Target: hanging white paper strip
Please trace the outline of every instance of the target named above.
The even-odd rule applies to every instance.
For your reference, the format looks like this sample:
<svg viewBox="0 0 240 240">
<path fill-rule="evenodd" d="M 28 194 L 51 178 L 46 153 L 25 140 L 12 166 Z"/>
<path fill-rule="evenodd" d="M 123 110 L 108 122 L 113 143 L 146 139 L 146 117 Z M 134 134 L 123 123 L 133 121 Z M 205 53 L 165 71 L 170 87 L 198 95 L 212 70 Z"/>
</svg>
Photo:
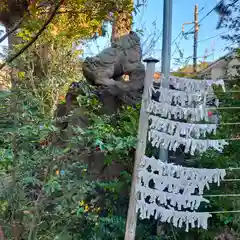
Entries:
<svg viewBox="0 0 240 240">
<path fill-rule="evenodd" d="M 208 200 L 204 198 L 200 195 L 180 194 L 166 192 L 160 191 L 146 187 L 142 186 L 139 183 L 136 187 L 136 191 L 140 194 L 141 199 L 145 199 L 149 197 L 148 201 L 154 201 L 154 202 L 158 201 L 160 205 L 168 206 L 168 202 L 169 200 L 171 207 L 175 207 L 179 210 L 190 208 L 192 210 L 197 210 L 202 202 L 209 203 L 209 200 Z"/>
<path fill-rule="evenodd" d="M 190 180 L 183 178 L 176 178 L 169 176 L 162 176 L 157 174 L 153 174 L 143 170 L 140 171 L 139 172 L 139 179 L 140 179 L 143 186 L 148 187 L 149 183 L 154 184 L 154 188 L 159 191 L 164 191 L 166 188 L 169 193 L 173 193 L 177 194 L 178 193 L 182 193 L 183 195 L 187 195 L 194 194 L 198 190 L 198 194 L 202 195 L 205 188 L 209 191 L 210 187 L 207 179 L 203 179 L 200 181 L 194 180 L 196 179 Z"/>
<path fill-rule="evenodd" d="M 162 161 L 144 156 L 141 160 L 140 169 L 138 169 L 138 181 L 136 185 L 137 209 L 140 213 L 142 219 L 153 217 L 163 222 L 173 223 L 175 227 L 182 227 L 184 224 L 188 233 L 189 229 L 189 225 L 193 228 L 197 227 L 207 229 L 207 222 L 211 214 L 206 212 L 202 212 L 179 211 L 185 209 L 197 210 L 202 202 L 209 203 L 209 201 L 202 196 L 204 189 L 209 189 L 209 183 L 215 183 L 219 184 L 226 174 L 224 169 L 200 169 L 188 168 L 171 164 L 163 163 Z M 219 102 L 215 98 L 212 86 L 213 82 L 173 77 L 169 77 L 170 83 L 176 90 L 172 90 L 163 88 L 155 88 L 154 84 L 150 87 L 149 92 L 151 100 L 147 110 L 148 113 L 153 113 L 160 116 L 149 115 L 149 120 L 151 121 L 148 139 L 151 143 L 153 147 L 162 147 L 169 150 L 175 151 L 181 145 L 185 146 L 185 152 L 194 155 L 195 151 L 202 153 L 211 148 L 221 152 L 228 143 L 224 140 L 209 140 L 197 139 L 195 138 L 206 137 L 207 133 L 212 134 L 216 134 L 217 124 L 204 124 L 182 123 L 173 121 L 172 118 L 176 120 L 183 119 L 194 122 L 198 122 L 202 120 L 209 121 L 208 112 L 206 107 L 209 101 L 215 101 L 214 103 L 217 107 Z M 195 106 L 195 108 L 190 108 L 190 106 Z"/>
<path fill-rule="evenodd" d="M 172 76 L 169 77 L 170 85 L 172 85 L 175 89 L 182 90 L 188 92 L 194 92 L 198 91 L 202 92 L 207 91 L 205 90 L 209 88 L 209 86 L 206 81 L 202 80 L 199 80 L 187 78 L 183 78 Z"/>
<path fill-rule="evenodd" d="M 179 90 L 174 90 L 166 88 L 157 88 L 152 84 L 149 89 L 149 94 L 151 99 L 153 93 L 157 98 L 158 102 L 177 105 L 184 107 L 190 106 L 195 103 L 196 104 L 198 104 L 202 102 L 206 102 L 206 106 L 209 101 L 211 101 L 215 106 L 219 106 L 219 101 L 214 95 L 214 93 L 212 89 L 207 90 L 202 92 L 187 92 Z"/>
<path fill-rule="evenodd" d="M 224 148 L 224 146 L 229 144 L 224 140 L 213 140 L 207 139 L 201 140 L 203 139 L 184 138 L 179 136 L 173 135 L 171 135 L 151 129 L 148 133 L 148 139 L 151 143 L 153 147 L 155 147 L 159 148 L 160 146 L 167 150 L 176 151 L 179 146 L 181 145 L 185 146 L 185 148 L 184 152 L 193 155 L 195 154 L 196 150 L 200 153 L 205 153 L 208 149 L 212 148 L 217 151 L 222 152 Z"/>
<path fill-rule="evenodd" d="M 224 91 L 225 91 L 225 87 L 224 82 L 223 80 L 199 80 L 187 78 L 182 78 L 174 76 L 170 76 L 169 79 L 170 85 L 172 85 L 175 89 L 180 90 L 187 92 L 195 92 L 199 91 L 199 92 L 211 91 L 213 85 L 218 85 L 222 86 L 223 90 Z M 162 76 L 161 78 L 163 81 L 164 76 Z"/>
<path fill-rule="evenodd" d="M 149 219 L 152 215 L 155 219 L 159 219 L 162 223 L 163 222 L 171 223 L 176 227 L 182 228 L 184 224 L 186 226 L 185 231 L 188 232 L 189 230 L 189 225 L 193 228 L 200 228 L 207 229 L 208 221 L 208 220 L 212 215 L 208 213 L 204 212 L 198 212 L 180 211 L 176 211 L 173 209 L 166 209 L 163 207 L 159 206 L 155 203 L 148 204 L 143 200 L 137 200 L 137 213 L 140 209 L 140 218 L 143 219 Z"/>
<path fill-rule="evenodd" d="M 224 169 L 217 169 L 195 168 L 185 167 L 178 165 L 176 165 L 172 163 L 165 163 L 153 157 L 150 158 L 146 156 L 141 157 L 141 162 L 140 164 L 141 168 L 145 168 L 146 170 L 150 165 L 151 169 L 151 173 L 157 171 L 160 176 L 167 176 L 184 179 L 191 180 L 196 180 L 198 181 L 207 180 L 208 183 L 217 183 L 218 186 L 220 186 L 220 181 L 223 180 L 226 175 L 226 170 Z"/>
<path fill-rule="evenodd" d="M 151 113 L 158 114 L 162 117 L 171 119 L 172 117 L 176 120 L 184 119 L 186 120 L 190 120 L 194 122 L 198 122 L 202 120 L 208 121 L 209 120 L 208 113 L 202 106 L 200 106 L 196 108 L 186 108 L 179 106 L 172 106 L 168 104 L 162 103 L 157 102 L 153 100 L 151 100 L 146 112 Z"/>
<path fill-rule="evenodd" d="M 193 136 L 196 138 L 202 137 L 206 137 L 206 134 L 216 134 L 217 124 L 196 124 L 190 123 L 178 122 L 167 119 L 162 118 L 154 115 L 149 115 L 150 124 L 149 129 L 153 129 L 167 133 L 171 135 L 175 134 L 179 136 L 181 135 L 186 137 L 190 137 Z"/>
<path fill-rule="evenodd" d="M 200 102 L 204 97 L 205 96 L 205 92 L 203 93 L 188 93 L 183 91 L 173 90 L 166 88 L 161 88 L 163 87 L 157 88 L 155 88 L 152 84 L 149 89 L 150 98 L 154 92 L 154 94 L 157 94 L 157 98 L 159 102 L 163 103 L 179 105 L 183 107 L 190 106 L 191 104 Z"/>
<path fill-rule="evenodd" d="M 152 217 L 158 219 L 162 222 L 172 223 L 176 227 L 182 227 L 184 224 L 188 233 L 189 227 L 194 228 L 202 228 L 207 229 L 207 224 L 208 218 L 212 216 L 207 212 L 201 212 L 179 211 L 183 209 L 197 210 L 202 202 L 209 203 L 209 201 L 202 196 L 203 192 L 205 188 L 209 189 L 209 183 L 216 183 L 219 185 L 221 180 L 223 180 L 226 174 L 225 169 L 203 169 L 189 168 L 168 163 L 163 163 L 162 161 L 158 160 L 153 157 L 151 158 L 145 156 L 141 158 L 140 167 L 138 174 L 138 181 L 136 186 L 137 200 L 137 211 L 140 211 L 140 218 L 144 219 Z M 197 189 L 199 195 L 193 195 Z"/>
</svg>

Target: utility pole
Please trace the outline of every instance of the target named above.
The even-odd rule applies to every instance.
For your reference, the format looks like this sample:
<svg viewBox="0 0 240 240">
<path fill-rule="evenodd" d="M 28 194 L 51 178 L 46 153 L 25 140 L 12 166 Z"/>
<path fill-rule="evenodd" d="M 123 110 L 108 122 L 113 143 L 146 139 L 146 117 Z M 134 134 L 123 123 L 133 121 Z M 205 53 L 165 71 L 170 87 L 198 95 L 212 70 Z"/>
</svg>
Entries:
<svg viewBox="0 0 240 240">
<path fill-rule="evenodd" d="M 198 5 L 195 5 L 194 16 L 194 43 L 193 60 L 193 70 L 195 74 L 197 71 L 197 51 L 198 33 L 199 29 L 198 20 Z"/>
<path fill-rule="evenodd" d="M 162 87 L 167 88 L 169 88 L 169 80 L 171 63 L 171 59 L 172 31 L 172 0 L 164 0 L 163 19 L 163 28 L 162 49 L 162 55 L 161 60 L 162 58 L 161 67 L 161 71 L 163 75 L 162 83 Z M 168 162 L 169 157 L 168 150 L 163 148 L 160 148 L 159 155 L 159 159 L 164 162 Z M 162 230 L 162 225 L 157 225 L 157 234 L 160 235 L 164 235 L 163 231 Z"/>
<path fill-rule="evenodd" d="M 164 77 L 162 81 L 162 87 L 167 88 L 169 87 L 170 64 L 171 62 L 171 51 L 172 31 L 172 0 L 164 0 L 163 21 L 163 27 L 162 54 L 162 58 L 161 71 Z M 165 148 L 160 148 L 159 157 L 163 162 L 167 162 L 168 160 L 168 152 Z"/>
<path fill-rule="evenodd" d="M 196 73 L 197 71 L 197 55 L 198 39 L 199 26 L 198 19 L 198 5 L 195 5 L 194 14 L 194 22 L 186 22 L 182 24 L 182 30 L 183 34 L 187 35 L 190 34 L 194 34 L 194 38 L 193 51 L 193 72 Z M 194 24 L 194 31 L 192 32 L 184 33 L 184 27 L 185 25 L 189 25 L 190 24 Z"/>
</svg>

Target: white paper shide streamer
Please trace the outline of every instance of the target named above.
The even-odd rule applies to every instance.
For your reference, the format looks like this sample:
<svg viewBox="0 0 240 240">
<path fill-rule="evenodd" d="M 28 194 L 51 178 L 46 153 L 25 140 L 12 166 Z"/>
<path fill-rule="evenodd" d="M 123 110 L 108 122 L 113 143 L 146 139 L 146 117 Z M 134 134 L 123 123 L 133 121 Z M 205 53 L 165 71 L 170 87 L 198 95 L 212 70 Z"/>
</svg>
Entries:
<svg viewBox="0 0 240 240">
<path fill-rule="evenodd" d="M 215 124 L 198 124 L 179 122 L 166 119 L 153 115 L 149 115 L 150 124 L 149 128 L 152 129 L 170 134 L 171 135 L 175 135 L 189 137 L 196 137 L 194 138 L 206 137 L 206 134 L 212 134 L 216 135 L 217 125 Z"/>
<path fill-rule="evenodd" d="M 173 106 L 166 103 L 161 103 L 154 100 L 151 100 L 147 110 L 148 113 L 153 113 L 162 117 L 170 119 L 173 118 L 176 120 L 182 120 L 180 119 L 189 120 L 194 122 L 198 122 L 202 120 L 209 121 L 208 113 L 204 107 L 200 106 L 196 108 L 185 107 L 179 106 Z"/>
<path fill-rule="evenodd" d="M 224 169 L 215 169 L 197 168 L 185 167 L 171 163 L 165 163 L 153 157 L 150 158 L 146 156 L 141 157 L 141 162 L 140 166 L 141 166 L 139 173 L 142 170 L 147 169 L 149 165 L 151 168 L 151 172 L 158 172 L 157 176 L 158 175 L 162 176 L 166 176 L 179 179 L 191 180 L 195 180 L 198 182 L 206 181 L 208 184 L 211 183 L 216 183 L 219 187 L 220 185 L 220 181 L 224 180 L 224 179 L 226 175 L 226 170 Z"/>
<path fill-rule="evenodd" d="M 207 96 L 210 95 L 212 99 L 212 94 L 214 94 L 210 91 L 196 92 L 188 92 L 170 89 L 161 87 L 159 88 L 155 88 L 152 83 L 149 89 L 149 94 L 151 98 L 154 94 L 158 102 L 177 105 L 184 107 L 190 106 L 190 105 L 194 104 L 198 105 L 200 101 L 205 101 L 205 98 L 211 98 Z M 215 106 L 219 106 L 219 102 L 216 98 L 214 102 L 213 102 Z"/>
<path fill-rule="evenodd" d="M 206 230 L 208 225 L 208 219 L 212 216 L 210 213 L 204 212 L 198 212 L 180 211 L 176 211 L 171 209 L 167 209 L 159 206 L 156 204 L 147 204 L 146 202 L 138 200 L 137 205 L 137 210 L 140 210 L 140 218 L 143 219 L 149 219 L 151 215 L 154 219 L 158 219 L 162 222 L 172 223 L 175 227 L 179 227 L 179 228 L 183 227 L 184 224 L 186 226 L 184 231 L 188 232 L 189 230 L 189 225 L 193 228 L 202 228 Z"/>
<path fill-rule="evenodd" d="M 211 87 L 207 81 L 194 80 L 190 79 L 190 80 L 183 79 L 183 82 L 179 82 L 175 78 L 171 78 L 171 82 L 177 81 L 172 85 L 182 90 L 173 90 L 161 88 L 155 88 L 153 83 L 149 90 L 151 100 L 146 111 L 151 114 L 148 119 L 151 121 L 150 129 L 148 135 L 148 139 L 151 143 L 153 147 L 162 147 L 168 150 L 175 151 L 182 145 L 185 147 L 183 152 L 193 155 L 198 151 L 201 154 L 211 148 L 220 152 L 223 151 L 224 146 L 229 144 L 225 140 L 221 140 L 199 139 L 202 138 L 206 138 L 208 134 L 216 134 L 217 124 L 199 124 L 196 122 L 205 121 L 209 122 L 209 118 L 207 108 L 206 97 L 211 89 Z M 184 92 L 185 88 L 190 89 L 195 92 Z M 153 100 L 152 98 L 152 94 L 157 94 Z M 181 122 L 175 120 L 184 120 L 187 122 Z M 188 107 L 193 105 L 196 107 Z"/>
<path fill-rule="evenodd" d="M 204 189 L 209 189 L 209 183 L 216 183 L 219 185 L 221 180 L 223 180 L 226 174 L 225 170 L 221 169 L 200 169 L 183 167 L 178 165 L 164 163 L 160 160 L 144 156 L 141 160 L 141 167 L 138 174 L 138 182 L 136 188 L 138 194 L 137 205 L 137 211 L 140 211 L 140 218 L 144 219 L 152 217 L 161 221 L 171 223 L 176 227 L 181 227 L 185 226 L 185 230 L 189 232 L 189 226 L 192 228 L 200 228 L 207 229 L 207 222 L 211 214 L 204 212 L 196 212 L 202 202 L 209 203 L 209 201 L 202 196 Z"/>
<path fill-rule="evenodd" d="M 182 208 L 189 208 L 192 210 L 197 210 L 202 202 L 210 203 L 208 202 L 210 201 L 200 196 L 185 194 L 179 194 L 160 191 L 142 186 L 138 185 L 137 189 L 138 192 L 141 192 L 142 196 L 145 200 L 145 198 L 150 196 L 149 200 L 155 202 L 156 198 L 158 200 L 161 205 L 167 206 L 169 200 L 170 205 L 177 208 L 178 210 L 182 210 Z"/>
<path fill-rule="evenodd" d="M 222 79 L 218 80 L 199 80 L 187 78 L 183 78 L 174 76 L 170 76 L 169 79 L 171 87 L 172 85 L 175 89 L 180 90 L 191 93 L 194 92 L 204 92 L 208 91 L 208 92 L 212 91 L 212 86 L 214 85 L 221 86 L 224 92 L 225 90 L 225 85 L 223 80 Z"/>
<path fill-rule="evenodd" d="M 170 84 L 176 90 L 167 89 L 160 87 L 155 89 L 154 84 L 150 87 L 149 92 L 151 100 L 146 111 L 149 113 L 149 123 L 148 140 L 153 147 L 161 147 L 165 149 L 175 151 L 182 145 L 184 146 L 184 152 L 193 155 L 197 152 L 201 154 L 205 152 L 210 148 L 222 152 L 225 145 L 229 144 L 224 140 L 216 140 L 204 139 L 210 134 L 216 135 L 217 124 L 196 123 L 202 121 L 209 122 L 207 107 L 209 98 L 215 106 L 219 105 L 218 100 L 214 98 L 213 84 L 221 85 L 224 90 L 224 81 L 219 81 L 199 80 L 170 77 Z M 197 212 L 200 205 L 209 203 L 209 200 L 203 197 L 203 191 L 210 188 L 210 184 L 216 183 L 218 187 L 226 175 L 225 169 L 204 169 L 190 168 L 163 162 L 154 158 L 142 156 L 140 167 L 138 170 L 138 179 L 136 187 L 137 199 L 137 206 L 136 211 L 140 213 L 140 219 L 148 219 L 151 217 L 158 219 L 162 222 L 172 223 L 175 227 L 185 227 L 185 231 L 189 232 L 189 228 L 200 228 L 207 229 L 208 224 L 208 220 L 212 215 L 207 212 Z M 186 120 L 180 122 L 175 120 Z"/>
<path fill-rule="evenodd" d="M 229 144 L 224 140 L 218 140 L 202 139 L 186 138 L 175 135 L 171 135 L 151 129 L 148 133 L 148 139 L 152 146 L 157 148 L 162 147 L 165 149 L 175 151 L 182 145 L 185 146 L 184 152 L 187 153 L 191 153 L 189 154 L 194 155 L 197 150 L 199 153 L 203 153 L 207 151 L 207 150 L 211 148 L 220 152 L 222 152 L 224 148 L 224 146 Z"/>
</svg>

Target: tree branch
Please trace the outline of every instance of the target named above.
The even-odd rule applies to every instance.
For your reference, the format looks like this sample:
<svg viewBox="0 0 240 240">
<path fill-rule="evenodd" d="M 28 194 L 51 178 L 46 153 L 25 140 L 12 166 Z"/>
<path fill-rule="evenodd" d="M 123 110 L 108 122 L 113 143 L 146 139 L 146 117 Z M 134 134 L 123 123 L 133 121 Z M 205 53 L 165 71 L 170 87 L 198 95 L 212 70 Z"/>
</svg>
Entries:
<svg viewBox="0 0 240 240">
<path fill-rule="evenodd" d="M 15 54 L 14 55 L 9 57 L 4 63 L 0 65 L 0 70 L 8 64 L 10 63 L 18 57 L 30 47 L 39 37 L 51 22 L 55 16 L 57 12 L 60 7 L 64 2 L 66 0 L 60 0 L 60 1 L 56 6 L 51 14 L 48 19 L 42 27 L 32 39 L 21 49 Z"/>
<path fill-rule="evenodd" d="M 21 18 L 13 27 L 14 28 L 12 28 L 3 35 L 0 39 L 0 44 L 13 33 L 19 28 L 24 19 L 25 18 Z"/>
</svg>

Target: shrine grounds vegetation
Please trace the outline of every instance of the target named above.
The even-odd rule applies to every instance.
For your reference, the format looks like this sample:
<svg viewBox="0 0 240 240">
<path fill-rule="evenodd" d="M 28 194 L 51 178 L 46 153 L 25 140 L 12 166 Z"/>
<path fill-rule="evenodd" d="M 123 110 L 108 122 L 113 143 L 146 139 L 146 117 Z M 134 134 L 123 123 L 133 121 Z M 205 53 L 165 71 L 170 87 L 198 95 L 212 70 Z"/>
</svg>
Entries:
<svg viewBox="0 0 240 240">
<path fill-rule="evenodd" d="M 78 100 L 79 106 L 84 106 L 87 110 L 91 123 L 88 129 L 74 128 L 74 135 L 63 147 L 42 142 L 51 136 L 58 135 L 60 130 L 55 126 L 51 113 L 54 101 L 52 97 L 53 89 L 59 88 L 60 93 L 64 93 L 65 86 L 59 87 L 66 76 L 54 71 L 41 81 L 40 87 L 36 89 L 30 87 L 31 83 L 31 70 L 16 75 L 12 92 L 1 92 L 1 109 L 5 111 L 1 123 L 1 159 L 0 163 L 1 175 L 0 200 L 0 225 L 7 239 L 18 239 L 18 235 L 25 239 L 110 239 L 123 239 L 128 202 L 128 197 L 123 189 L 130 189 L 131 177 L 133 162 L 133 150 L 136 144 L 139 110 L 140 106 L 133 107 L 124 107 L 116 114 L 112 116 L 100 115 L 100 103 L 94 95 L 81 96 Z M 169 225 L 164 225 L 164 236 L 157 236 L 157 221 L 139 221 L 137 232 L 137 239 L 211 239 L 222 233 L 225 228 L 227 232 L 238 232 L 239 214 L 226 214 L 213 215 L 208 231 L 198 230 L 192 230 L 187 235 L 183 230 L 175 229 Z M 116 159 L 128 169 L 122 172 L 118 179 L 109 181 L 93 181 L 88 178 L 88 167 L 81 161 L 81 154 L 85 151 L 96 151 L 100 149 L 105 153 L 106 163 L 110 164 Z M 239 143 L 232 141 L 222 155 L 210 151 L 202 157 L 187 162 L 187 166 L 206 167 L 238 167 Z M 238 198 L 213 198 L 207 210 L 214 211 L 238 209 L 240 205 Z M 239 186 L 238 182 L 222 183 L 223 187 L 212 190 L 211 194 L 237 193 Z M 223 94 L 218 90 L 220 99 L 226 104 L 233 106 L 239 104 L 238 97 L 231 93 Z M 221 113 L 222 122 L 239 122 L 239 115 L 231 109 Z M 225 127 L 219 131 L 219 137 L 235 136 L 240 129 Z M 78 79 L 79 74 L 67 75 L 69 76 L 68 82 Z M 239 176 L 239 172 L 229 174 L 230 179 Z M 69 60 L 68 65 L 75 69 L 76 63 Z M 228 88 L 239 89 L 232 81 Z M 55 60 L 59 58 L 56 50 Z M 207 211 L 204 207 L 201 211 Z M 81 144 L 81 151 L 78 150 Z M 83 81 L 79 76 L 79 81 Z"/>
<path fill-rule="evenodd" d="M 27 240 L 119 240 L 124 239 L 125 224 L 128 204 L 128 193 L 130 189 L 132 169 L 137 136 L 138 121 L 140 106 L 131 107 L 123 106 L 116 114 L 109 116 L 101 114 L 101 104 L 95 94 L 81 94 L 77 100 L 76 109 L 84 107 L 85 111 L 90 122 L 89 127 L 69 126 L 73 133 L 67 141 L 63 139 L 54 140 L 56 136 L 62 136 L 54 118 L 54 114 L 58 104 L 65 101 L 64 97 L 71 82 L 83 81 L 86 87 L 91 89 L 82 77 L 80 61 L 76 58 L 82 51 L 72 51 L 72 41 L 89 39 L 105 17 L 105 11 L 101 7 L 94 17 L 86 20 L 86 26 L 82 21 L 85 15 L 74 15 L 73 18 L 82 17 L 74 21 L 64 14 L 60 19 L 49 26 L 49 31 L 43 33 L 34 44 L 9 66 L 12 70 L 8 80 L 12 85 L 11 92 L 1 91 L 0 96 L 1 117 L 0 122 L 1 131 L 0 138 L 0 239 Z M 154 220 L 138 221 L 136 240 L 211 240 L 215 238 L 219 240 L 224 240 L 227 235 L 236 239 L 240 239 L 239 214 L 223 213 L 225 214 L 214 214 L 207 231 L 196 229 L 187 233 L 168 224 L 162 224 L 161 234 L 158 230 L 158 222 Z M 240 141 L 230 141 L 229 145 L 222 154 L 209 151 L 202 156 L 185 161 L 187 166 L 216 168 L 239 167 Z M 84 153 L 102 151 L 105 156 L 105 164 L 109 165 L 117 160 L 125 169 L 118 178 L 107 181 L 90 178 L 88 167 L 83 161 Z M 200 211 L 240 210 L 240 202 L 238 197 L 224 198 L 220 197 L 211 199 L 210 204 L 202 207 Z M 216 89 L 216 93 L 224 106 L 239 106 L 239 93 L 232 93 L 228 90 L 240 90 L 238 77 L 233 81 L 229 81 L 227 87 L 228 92 L 223 94 L 221 90 Z M 240 182 L 227 182 L 222 184 L 220 188 L 213 189 L 206 194 L 217 194 L 238 193 Z M 28 41 L 33 31 L 39 28 L 39 19 L 32 20 L 19 31 L 19 35 L 24 41 Z M 239 136 L 239 126 L 223 126 L 219 130 L 217 137 L 226 138 L 234 138 Z M 220 110 L 221 122 L 240 122 L 240 113 L 235 110 L 229 109 L 224 111 Z M 49 47 L 47 59 L 40 56 L 39 50 L 44 42 Z M 72 1 L 69 7 L 71 11 L 77 10 L 81 1 Z M 227 178 L 240 178 L 240 172 L 229 172 Z M 81 24 L 77 26 L 69 24 L 68 21 Z M 82 29 L 77 34 L 75 29 Z M 17 50 L 21 48 L 19 43 Z M 32 11 L 36 11 L 33 6 Z"/>
<path fill-rule="evenodd" d="M 83 153 L 100 150 L 105 153 L 107 165 L 116 159 L 126 166 L 132 166 L 132 150 L 135 146 L 138 122 L 139 106 L 134 109 L 126 106 L 114 116 L 100 116 L 99 111 L 100 104 L 94 96 L 80 96 L 79 105 L 84 106 L 87 111 L 91 124 L 88 129 L 73 126 L 74 136 L 62 147 L 52 144 L 49 136 L 59 135 L 59 131 L 54 124 L 51 114 L 52 110 L 52 90 L 61 84 L 61 76 L 49 75 L 47 79 L 42 78 L 41 88 L 29 90 L 32 79 L 27 73 L 14 76 L 16 81 L 12 81 L 13 85 L 11 92 L 1 92 L 1 108 L 4 112 L 1 128 L 1 181 L 0 194 L 1 212 L 0 225 L 7 239 L 61 239 L 122 239 L 124 235 L 126 214 L 128 201 L 123 189 L 130 186 L 131 178 L 130 172 L 122 172 L 120 178 L 112 181 L 93 181 L 88 179 L 88 167 L 83 163 L 81 158 Z M 138 228 L 139 239 L 158 239 L 153 236 L 154 225 L 148 223 Z M 50 78 L 55 85 L 48 85 L 49 89 L 45 89 Z M 40 98 L 46 92 L 44 99 Z M 70 62 L 71 66 L 75 64 Z"/>
</svg>

